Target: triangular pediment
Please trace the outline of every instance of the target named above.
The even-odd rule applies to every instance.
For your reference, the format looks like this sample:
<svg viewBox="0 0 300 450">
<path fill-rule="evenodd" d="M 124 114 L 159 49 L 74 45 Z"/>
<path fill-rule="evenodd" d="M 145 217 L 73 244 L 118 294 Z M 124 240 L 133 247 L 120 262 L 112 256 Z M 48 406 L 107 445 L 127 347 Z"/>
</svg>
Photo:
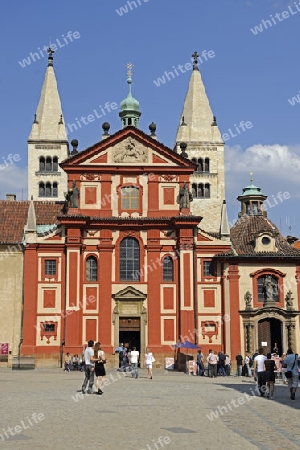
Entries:
<svg viewBox="0 0 300 450">
<path fill-rule="evenodd" d="M 121 301 L 128 300 L 133 300 L 131 299 L 143 301 L 145 300 L 147 296 L 142 292 L 138 290 L 132 286 L 127 286 L 127 287 L 121 290 L 117 293 L 113 294 L 113 298 L 118 301 L 123 300 Z"/>
<path fill-rule="evenodd" d="M 192 170 L 196 168 L 192 162 L 178 154 L 141 131 L 133 127 L 127 127 L 91 147 L 72 156 L 71 156 L 60 164 L 67 171 L 68 167 L 83 166 L 86 168 L 98 168 L 108 166 L 142 166 L 173 167 Z"/>
</svg>

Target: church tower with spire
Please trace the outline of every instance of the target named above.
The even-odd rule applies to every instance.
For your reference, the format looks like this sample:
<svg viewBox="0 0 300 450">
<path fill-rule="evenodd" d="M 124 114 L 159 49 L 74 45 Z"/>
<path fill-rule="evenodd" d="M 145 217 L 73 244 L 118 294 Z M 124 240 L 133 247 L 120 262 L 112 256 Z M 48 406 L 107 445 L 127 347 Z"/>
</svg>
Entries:
<svg viewBox="0 0 300 450">
<path fill-rule="evenodd" d="M 69 151 L 67 136 L 56 79 L 53 67 L 53 51 L 50 47 L 48 50 L 48 65 L 46 71 L 44 82 L 30 135 L 28 139 L 28 198 L 36 200 L 65 200 L 64 192 L 67 192 L 67 176 L 63 170 L 59 168 L 59 163 L 68 157 Z"/>
<path fill-rule="evenodd" d="M 191 210 L 194 215 L 202 216 L 201 227 L 205 231 L 219 235 L 228 235 L 229 231 L 225 200 L 224 150 L 224 144 L 215 117 L 212 112 L 198 66 L 198 53 L 194 52 L 192 56 L 194 58 L 193 69 L 181 116 L 180 123 L 177 132 L 175 150 L 179 152 L 181 143 L 187 144 L 186 151 L 189 159 L 196 163 L 198 167 L 194 173 L 190 178 L 190 185 L 193 195 L 193 201 L 191 204 Z"/>
</svg>

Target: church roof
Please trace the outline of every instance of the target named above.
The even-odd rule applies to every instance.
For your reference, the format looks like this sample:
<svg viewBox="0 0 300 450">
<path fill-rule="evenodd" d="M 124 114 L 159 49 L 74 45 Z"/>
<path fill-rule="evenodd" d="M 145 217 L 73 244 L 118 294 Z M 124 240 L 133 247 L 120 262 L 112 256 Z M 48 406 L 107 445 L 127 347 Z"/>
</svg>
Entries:
<svg viewBox="0 0 300 450">
<path fill-rule="evenodd" d="M 285 238 L 281 234 L 277 227 L 267 218 L 263 216 L 242 215 L 230 230 L 230 237 L 232 244 L 232 248 L 230 252 L 220 254 L 217 256 L 253 257 L 296 257 L 300 258 L 300 251 L 289 244 Z M 277 251 L 269 251 L 259 252 L 255 251 L 255 238 L 263 233 L 265 233 L 274 237 Z"/>
<path fill-rule="evenodd" d="M 60 97 L 58 91 L 56 79 L 53 64 L 52 54 L 49 55 L 47 68 L 39 102 L 29 138 L 29 140 L 67 141 L 68 140 L 62 112 Z"/>
<path fill-rule="evenodd" d="M 23 243 L 24 229 L 27 223 L 29 206 L 30 206 L 30 201 L 10 201 L 0 200 L 0 244 L 8 244 Z M 34 206 L 36 218 L 36 225 L 57 225 L 59 222 L 57 216 L 62 212 L 63 204 L 49 201 L 45 202 L 39 201 L 34 201 Z"/>
<path fill-rule="evenodd" d="M 127 137 L 131 137 L 134 138 L 143 144 L 155 150 L 163 156 L 175 162 L 182 169 L 188 169 L 191 173 L 196 169 L 197 165 L 188 159 L 175 152 L 141 130 L 133 126 L 127 126 L 112 135 L 88 148 L 76 154 L 71 155 L 59 164 L 64 169 L 69 166 L 76 166 L 79 164 L 84 164 L 84 162 L 95 154 L 100 154 L 102 151 L 105 152 L 114 145 L 122 141 Z M 146 169 L 147 165 L 143 164 L 143 165 Z M 91 165 L 88 169 L 92 169 Z M 172 169 L 174 172 L 174 167 Z M 151 165 L 149 165 L 150 169 Z"/>
<path fill-rule="evenodd" d="M 207 142 L 215 141 L 223 142 L 220 132 L 214 118 L 200 73 L 197 62 L 195 61 L 188 88 L 181 116 L 180 124 L 177 131 L 176 142 L 198 142 L 202 141 Z"/>
</svg>

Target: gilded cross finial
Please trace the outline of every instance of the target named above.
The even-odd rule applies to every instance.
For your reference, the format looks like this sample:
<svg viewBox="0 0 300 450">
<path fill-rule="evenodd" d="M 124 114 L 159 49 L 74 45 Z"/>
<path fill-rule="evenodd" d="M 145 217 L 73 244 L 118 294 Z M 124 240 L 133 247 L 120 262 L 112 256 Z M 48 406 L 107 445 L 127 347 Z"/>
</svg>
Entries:
<svg viewBox="0 0 300 450">
<path fill-rule="evenodd" d="M 128 77 L 131 78 L 132 74 L 132 70 L 134 66 L 132 63 L 128 63 L 127 66 L 128 71 L 127 72 Z"/>
</svg>

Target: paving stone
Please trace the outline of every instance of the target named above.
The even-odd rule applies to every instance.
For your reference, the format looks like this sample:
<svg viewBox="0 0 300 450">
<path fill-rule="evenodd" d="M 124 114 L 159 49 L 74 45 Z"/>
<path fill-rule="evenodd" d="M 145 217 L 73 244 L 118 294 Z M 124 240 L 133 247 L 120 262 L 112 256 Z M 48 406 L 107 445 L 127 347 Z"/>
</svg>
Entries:
<svg viewBox="0 0 300 450">
<path fill-rule="evenodd" d="M 296 401 L 290 401 L 288 387 L 276 382 L 275 389 L 275 401 L 256 395 L 253 379 L 230 377 L 211 379 L 174 372 L 154 371 L 153 380 L 146 379 L 144 370 L 140 370 L 139 379 L 132 379 L 130 374 L 123 375 L 113 370 L 108 371 L 107 384 L 103 389 L 103 396 L 80 393 L 84 376 L 82 372 L 65 372 L 53 369 L 39 369 L 31 371 L 12 371 L 8 369 L 0 369 L 1 398 L 0 433 L 0 449 L 27 450 L 43 449 L 70 450 L 91 448 L 109 450 L 180 450 L 187 448 L 206 450 L 232 449 L 291 450 L 300 448 L 300 431 L 298 427 L 300 416 L 300 389 L 296 394 Z"/>
</svg>

